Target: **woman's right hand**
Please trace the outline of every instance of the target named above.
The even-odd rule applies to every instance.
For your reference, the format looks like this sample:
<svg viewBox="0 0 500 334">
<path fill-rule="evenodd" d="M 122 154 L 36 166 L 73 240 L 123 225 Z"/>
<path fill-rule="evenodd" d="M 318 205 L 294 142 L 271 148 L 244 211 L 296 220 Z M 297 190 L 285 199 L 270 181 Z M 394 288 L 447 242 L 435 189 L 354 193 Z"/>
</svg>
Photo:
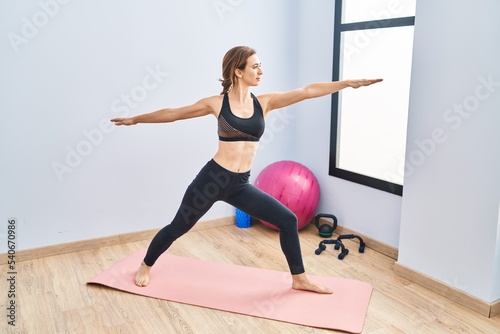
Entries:
<svg viewBox="0 0 500 334">
<path fill-rule="evenodd" d="M 117 118 L 111 119 L 111 122 L 115 122 L 113 123 L 118 126 L 124 125 L 128 126 L 137 124 L 133 117 L 129 117 L 131 118 Z"/>
</svg>

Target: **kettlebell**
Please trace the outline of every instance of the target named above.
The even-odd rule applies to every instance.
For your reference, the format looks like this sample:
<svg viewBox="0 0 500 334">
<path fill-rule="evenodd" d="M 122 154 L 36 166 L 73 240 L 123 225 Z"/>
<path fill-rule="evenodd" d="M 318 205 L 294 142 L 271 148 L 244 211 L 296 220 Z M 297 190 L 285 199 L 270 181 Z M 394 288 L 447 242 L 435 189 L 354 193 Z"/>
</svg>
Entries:
<svg viewBox="0 0 500 334">
<path fill-rule="evenodd" d="M 326 238 L 331 237 L 333 233 L 337 226 L 337 219 L 334 215 L 330 214 L 323 214 L 321 213 L 315 216 L 315 226 L 317 227 L 320 236 Z M 328 218 L 332 219 L 333 223 L 333 226 L 328 224 L 320 224 L 320 218 Z"/>
</svg>

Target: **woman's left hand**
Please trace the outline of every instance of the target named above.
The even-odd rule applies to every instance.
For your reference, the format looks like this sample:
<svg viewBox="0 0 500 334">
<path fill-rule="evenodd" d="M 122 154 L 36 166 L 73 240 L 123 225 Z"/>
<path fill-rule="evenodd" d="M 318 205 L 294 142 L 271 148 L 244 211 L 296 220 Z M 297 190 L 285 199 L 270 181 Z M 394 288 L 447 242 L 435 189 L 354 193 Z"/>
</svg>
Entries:
<svg viewBox="0 0 500 334">
<path fill-rule="evenodd" d="M 362 79 L 358 80 L 349 80 L 348 83 L 350 87 L 355 88 L 355 89 L 360 87 L 367 86 L 383 81 L 383 79 Z"/>
</svg>

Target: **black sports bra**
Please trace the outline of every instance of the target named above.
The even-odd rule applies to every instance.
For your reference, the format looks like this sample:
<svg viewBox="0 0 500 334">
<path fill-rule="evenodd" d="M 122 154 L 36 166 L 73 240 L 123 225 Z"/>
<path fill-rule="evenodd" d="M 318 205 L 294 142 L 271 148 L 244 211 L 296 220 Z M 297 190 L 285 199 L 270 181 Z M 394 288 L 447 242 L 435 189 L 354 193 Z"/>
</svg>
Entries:
<svg viewBox="0 0 500 334">
<path fill-rule="evenodd" d="M 233 114 L 230 108 L 227 92 L 226 94 L 224 94 L 222 107 L 218 119 L 218 135 L 220 141 L 259 141 L 259 140 L 263 133 L 265 128 L 264 115 L 260 104 L 255 96 L 251 94 L 253 101 L 254 111 L 252 116 L 248 118 L 242 118 Z"/>
</svg>

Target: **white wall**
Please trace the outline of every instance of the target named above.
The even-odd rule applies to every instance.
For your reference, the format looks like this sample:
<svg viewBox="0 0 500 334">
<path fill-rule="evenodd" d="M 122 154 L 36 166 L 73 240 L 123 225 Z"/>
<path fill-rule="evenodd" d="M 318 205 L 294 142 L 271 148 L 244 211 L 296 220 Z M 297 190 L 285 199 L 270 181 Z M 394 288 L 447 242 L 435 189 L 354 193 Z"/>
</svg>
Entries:
<svg viewBox="0 0 500 334">
<path fill-rule="evenodd" d="M 460 2 L 448 0 L 436 2 L 417 1 L 417 8 L 406 161 L 412 165 L 411 173 L 408 165 L 404 183 L 399 262 L 417 271 L 448 284 L 488 302 L 500 299 L 500 258 L 499 215 L 500 193 L 500 133 L 498 129 L 500 122 L 500 64 L 498 57 L 500 46 L 497 42 L 500 26 L 496 13 L 500 12 L 500 2 L 492 0 L 484 0 L 472 2 Z"/>
<path fill-rule="evenodd" d="M 294 143 L 296 160 L 309 167 L 315 174 L 321 186 L 321 197 L 318 212 L 334 214 L 339 220 L 339 224 L 350 228 L 394 247 L 398 247 L 401 203 L 401 197 L 337 178 L 328 175 L 331 109 L 331 96 L 305 101 L 295 106 L 294 111 L 296 116 L 295 139 Z M 329 0 L 315 1 L 302 0 L 298 11 L 299 15 L 298 44 L 298 87 L 316 81 L 331 81 L 332 75 L 334 2 Z"/>
<path fill-rule="evenodd" d="M 331 79 L 333 4 L 330 0 L 312 1 L 225 1 L 111 2 L 43 0 L 0 3 L 0 30 L 5 38 L 0 40 L 1 89 L 4 93 L 0 105 L 3 120 L 0 124 L 0 151 L 2 156 L 0 190 L 1 229 L 6 229 L 7 218 L 18 218 L 18 250 L 160 227 L 169 222 L 187 185 L 216 149 L 215 120 L 209 117 L 170 124 L 114 128 L 107 120 L 116 116 L 142 113 L 165 107 L 185 105 L 205 96 L 219 93 L 220 63 L 225 51 L 235 45 L 249 45 L 256 48 L 263 63 L 264 79 L 255 92 L 284 91 L 315 81 Z M 322 189 L 322 197 L 318 211 L 336 214 L 342 224 L 394 246 L 398 243 L 401 198 L 328 176 L 330 97 L 325 97 L 273 112 L 269 117 L 252 173 L 254 177 L 267 165 L 277 160 L 294 159 L 310 167 L 319 179 Z M 233 209 L 220 202 L 203 219 L 211 219 L 233 215 Z M 5 232 L 0 230 L 0 240 L 4 242 Z"/>
<path fill-rule="evenodd" d="M 234 45 L 249 45 L 256 48 L 262 60 L 265 73 L 262 84 L 255 92 L 290 89 L 295 81 L 295 59 L 290 56 L 295 37 L 289 32 L 296 22 L 295 8 L 286 1 L 204 1 L 99 1 L 35 0 L 19 2 L 0 1 L 0 33 L 1 98 L 0 149 L 2 162 L 0 166 L 0 227 L 1 251 L 6 251 L 4 244 L 8 218 L 18 218 L 17 248 L 24 249 L 160 227 L 170 222 L 186 187 L 201 167 L 215 152 L 217 141 L 215 119 L 209 117 L 169 124 L 114 128 L 108 120 L 113 117 L 149 112 L 164 107 L 174 107 L 193 103 L 202 97 L 219 94 L 222 56 Z M 290 158 L 291 151 L 284 133 L 275 131 L 268 136 L 256 161 L 254 175 L 272 160 Z M 203 219 L 211 219 L 233 215 L 235 210 L 222 203 L 216 205 Z"/>
</svg>

